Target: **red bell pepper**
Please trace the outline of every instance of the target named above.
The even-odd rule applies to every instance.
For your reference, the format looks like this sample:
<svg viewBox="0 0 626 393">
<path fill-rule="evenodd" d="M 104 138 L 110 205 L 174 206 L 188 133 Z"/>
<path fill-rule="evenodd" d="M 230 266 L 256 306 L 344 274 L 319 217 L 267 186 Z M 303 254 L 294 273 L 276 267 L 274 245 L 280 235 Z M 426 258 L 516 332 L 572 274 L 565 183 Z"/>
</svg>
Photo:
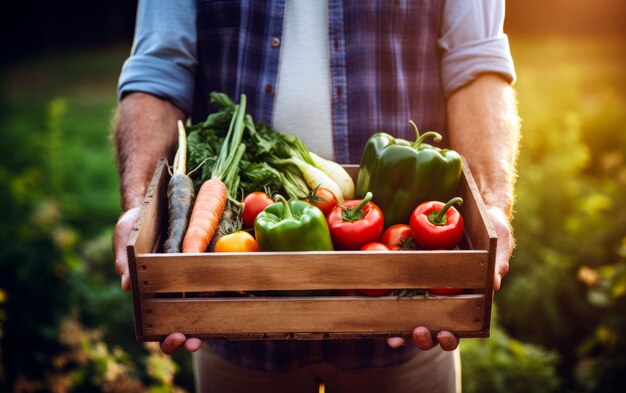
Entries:
<svg viewBox="0 0 626 393">
<path fill-rule="evenodd" d="M 464 201 L 459 197 L 455 197 L 445 204 L 438 201 L 425 202 L 416 207 L 411 215 L 410 222 L 411 231 L 416 242 L 422 249 L 450 249 L 456 246 L 460 241 L 464 233 L 464 224 L 463 219 L 457 209 L 452 206 L 455 204 L 460 204 Z"/>
<path fill-rule="evenodd" d="M 327 216 L 327 220 L 333 244 L 335 249 L 344 250 L 358 250 L 367 243 L 377 241 L 383 231 L 384 221 L 383 215 L 379 207 L 370 201 L 372 198 L 372 193 L 368 192 L 363 200 L 350 200 L 334 207 Z"/>
</svg>

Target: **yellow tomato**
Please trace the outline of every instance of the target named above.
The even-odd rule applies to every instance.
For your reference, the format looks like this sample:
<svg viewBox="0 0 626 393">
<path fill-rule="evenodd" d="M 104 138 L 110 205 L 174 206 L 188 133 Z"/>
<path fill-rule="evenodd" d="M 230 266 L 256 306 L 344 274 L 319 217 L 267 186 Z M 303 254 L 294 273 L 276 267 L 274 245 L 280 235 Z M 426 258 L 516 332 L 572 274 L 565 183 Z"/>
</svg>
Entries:
<svg viewBox="0 0 626 393">
<path fill-rule="evenodd" d="M 238 231 L 233 233 L 223 236 L 216 241 L 214 250 L 217 252 L 256 252 L 260 250 L 257 242 L 251 234 L 245 231 Z"/>
</svg>

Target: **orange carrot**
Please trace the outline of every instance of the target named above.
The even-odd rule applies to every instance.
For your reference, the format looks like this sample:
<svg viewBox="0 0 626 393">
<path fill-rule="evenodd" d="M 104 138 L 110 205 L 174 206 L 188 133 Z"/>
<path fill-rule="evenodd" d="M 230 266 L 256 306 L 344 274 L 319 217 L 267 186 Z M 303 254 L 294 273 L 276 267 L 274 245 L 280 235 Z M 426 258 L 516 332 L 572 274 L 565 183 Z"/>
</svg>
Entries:
<svg viewBox="0 0 626 393">
<path fill-rule="evenodd" d="M 196 196 L 196 198 L 182 246 L 183 253 L 196 252 L 205 252 L 210 241 L 213 237 L 226 204 L 227 198 L 227 190 L 225 184 L 219 179 L 213 178 L 204 182 Z"/>
<path fill-rule="evenodd" d="M 226 135 L 218 157 L 212 171 L 211 179 L 205 181 L 197 194 L 185 236 L 183 240 L 182 253 L 197 252 L 205 252 L 217 229 L 229 195 L 236 192 L 238 182 L 239 162 L 245 150 L 245 145 L 241 143 L 244 127 L 243 119 L 245 114 L 246 96 L 242 95 L 239 104 L 235 108 L 229 129 Z"/>
</svg>

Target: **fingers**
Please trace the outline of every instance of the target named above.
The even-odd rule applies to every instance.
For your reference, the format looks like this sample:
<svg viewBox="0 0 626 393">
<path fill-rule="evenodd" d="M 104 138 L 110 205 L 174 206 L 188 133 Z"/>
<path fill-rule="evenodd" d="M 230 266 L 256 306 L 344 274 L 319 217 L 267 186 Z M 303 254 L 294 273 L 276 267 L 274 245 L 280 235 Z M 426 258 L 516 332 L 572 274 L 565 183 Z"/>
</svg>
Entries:
<svg viewBox="0 0 626 393">
<path fill-rule="evenodd" d="M 509 270 L 509 262 L 513 249 L 513 238 L 509 221 L 505 213 L 500 208 L 489 208 L 488 210 L 490 217 L 498 238 L 496 254 L 496 263 L 493 286 L 496 291 L 500 289 L 502 280 Z"/>
<path fill-rule="evenodd" d="M 164 341 L 160 343 L 160 347 L 162 351 L 166 354 L 171 355 L 178 351 L 186 342 L 186 336 L 181 333 L 173 333 L 166 337 Z"/>
<path fill-rule="evenodd" d="M 422 326 L 414 329 L 412 333 L 412 338 L 414 343 L 419 349 L 424 350 L 429 350 L 433 348 L 437 343 L 433 338 L 428 328 Z"/>
<path fill-rule="evenodd" d="M 387 339 L 387 343 L 389 347 L 394 348 L 398 348 L 405 345 L 406 344 L 405 340 L 401 337 L 391 337 Z"/>
<path fill-rule="evenodd" d="M 190 352 L 195 352 L 199 349 L 200 349 L 203 344 L 203 341 L 197 338 L 189 338 L 185 343 L 185 349 Z"/>
<path fill-rule="evenodd" d="M 171 355 L 175 353 L 183 347 L 190 352 L 194 352 L 201 348 L 203 344 L 202 340 L 195 338 L 191 338 L 187 339 L 186 335 L 176 332 L 178 333 L 173 333 L 166 337 L 164 341 L 160 343 L 160 347 L 162 351 L 166 354 Z"/>
<path fill-rule="evenodd" d="M 440 331 L 437 335 L 436 339 L 440 346 L 444 351 L 453 351 L 458 347 L 459 343 L 459 339 L 455 335 L 448 331 Z"/>
<path fill-rule="evenodd" d="M 508 273 L 509 269 L 509 261 L 503 258 L 505 257 L 498 258 L 498 255 L 496 255 L 497 260 L 496 261 L 496 274 L 494 278 L 494 290 L 496 291 L 500 289 L 501 287 L 502 278 Z"/>
<path fill-rule="evenodd" d="M 113 249 L 115 257 L 115 269 L 120 277 L 121 285 L 122 289 L 126 291 L 130 290 L 130 277 L 128 269 L 128 261 L 126 245 L 134 224 L 138 217 L 139 217 L 140 207 L 135 207 L 125 212 L 119 219 L 115 227 L 115 230 L 113 236 Z"/>
<path fill-rule="evenodd" d="M 440 331 L 434 338 L 428 328 L 422 326 L 414 329 L 412 333 L 412 339 L 415 346 L 424 351 L 429 350 L 438 345 L 445 351 L 453 351 L 459 346 L 459 339 L 452 333 L 448 331 Z M 405 340 L 400 337 L 387 338 L 388 345 L 393 348 L 397 348 L 405 344 Z"/>
</svg>

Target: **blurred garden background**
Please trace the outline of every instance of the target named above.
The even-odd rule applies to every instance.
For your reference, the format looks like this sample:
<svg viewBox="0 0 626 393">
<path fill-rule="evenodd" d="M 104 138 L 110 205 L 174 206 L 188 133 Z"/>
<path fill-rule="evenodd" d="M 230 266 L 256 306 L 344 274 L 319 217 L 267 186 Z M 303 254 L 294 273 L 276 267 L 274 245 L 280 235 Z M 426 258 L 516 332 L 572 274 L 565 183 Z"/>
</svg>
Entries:
<svg viewBox="0 0 626 393">
<path fill-rule="evenodd" d="M 121 291 L 114 269 L 110 241 L 113 227 L 120 212 L 117 177 L 109 128 L 116 103 L 116 79 L 131 46 L 136 2 L 119 0 L 100 3 L 98 12 L 88 11 L 90 3 L 71 0 L 60 5 L 42 1 L 26 2 L 3 14 L 2 33 L 3 53 L 0 64 L 0 204 L 3 208 L 0 226 L 0 391 L 95 391 L 118 392 L 145 391 L 194 391 L 189 354 L 181 353 L 171 358 L 161 354 L 157 346 L 134 343 L 130 295 Z M 518 245 L 502 290 L 497 293 L 492 337 L 484 340 L 468 339 L 461 342 L 464 392 L 626 392 L 626 122 L 626 4 L 620 0 L 508 0 L 505 30 L 509 36 L 518 75 L 517 89 L 523 126 L 514 225 Z"/>
</svg>

